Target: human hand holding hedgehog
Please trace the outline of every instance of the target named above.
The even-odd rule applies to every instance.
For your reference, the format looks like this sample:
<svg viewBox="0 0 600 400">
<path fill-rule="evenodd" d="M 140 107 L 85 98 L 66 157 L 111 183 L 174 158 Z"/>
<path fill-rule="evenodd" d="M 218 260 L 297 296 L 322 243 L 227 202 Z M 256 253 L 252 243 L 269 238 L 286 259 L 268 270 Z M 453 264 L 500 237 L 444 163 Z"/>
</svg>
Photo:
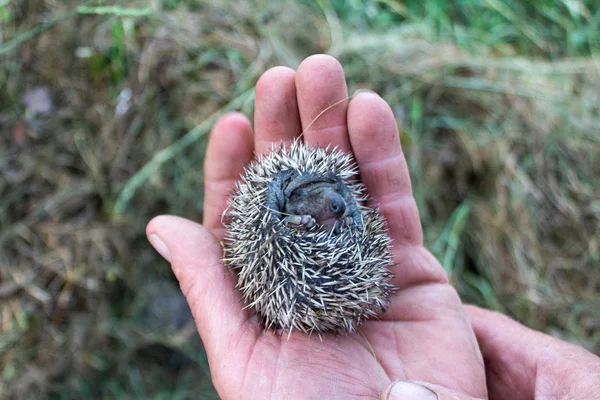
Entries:
<svg viewBox="0 0 600 400">
<path fill-rule="evenodd" d="M 358 93 L 349 101 L 342 66 L 330 56 L 318 55 L 307 58 L 296 71 L 279 66 L 264 73 L 257 84 L 254 129 L 244 115 L 233 112 L 222 117 L 213 128 L 205 160 L 205 201 L 203 226 L 171 215 L 157 217 L 148 224 L 147 233 L 152 244 L 172 265 L 193 314 L 208 355 L 213 382 L 221 398 L 294 399 L 314 398 L 451 399 L 473 399 L 490 398 L 532 398 L 538 388 L 535 375 L 522 370 L 521 365 L 535 365 L 540 353 L 526 355 L 520 349 L 548 339 L 540 334 L 535 341 L 527 329 L 478 308 L 464 308 L 439 262 L 423 246 L 421 225 L 393 113 L 385 101 L 373 93 Z M 264 276 L 242 276 L 269 268 L 267 278 L 276 281 L 274 269 L 286 261 L 269 262 L 264 260 L 275 255 L 269 246 L 282 236 L 317 240 L 310 245 L 330 245 L 341 237 L 352 251 L 365 240 L 376 253 L 344 251 L 343 247 L 336 248 L 330 265 L 322 265 L 322 260 L 307 260 L 298 246 L 298 253 L 283 252 L 292 260 L 283 272 L 302 264 L 313 279 L 299 278 L 289 290 L 298 290 L 299 283 L 317 285 L 331 282 L 331 273 L 338 273 L 337 291 L 358 290 L 369 295 L 337 298 L 338 292 L 308 299 L 299 313 L 288 302 L 302 303 L 298 295 L 279 290 L 283 283 L 257 295 L 256 288 L 269 287 Z M 229 203 L 229 217 L 269 219 L 270 236 L 256 229 L 260 244 L 250 252 L 235 251 L 235 244 L 249 234 L 227 219 Z M 319 166 L 331 161 L 331 150 L 307 150 L 329 146 L 354 157 L 372 209 L 361 204 L 361 186 L 350 173 L 350 159 L 340 154 L 337 173 L 319 173 Z M 287 162 L 291 154 L 271 151 L 281 145 L 300 153 L 291 156 L 292 161 L 311 159 L 312 169 L 300 173 Z M 263 209 L 252 203 L 232 204 L 231 193 L 246 195 L 245 189 L 265 198 Z M 345 272 L 338 261 L 350 253 L 359 255 L 361 272 L 352 263 Z M 487 383 L 480 345 L 488 362 L 501 366 Z M 508 340 L 494 334 L 494 327 L 511 335 Z M 590 365 L 600 368 L 593 355 L 585 353 Z M 269 184 L 253 187 L 266 176 L 270 176 Z M 360 275 L 365 267 L 375 279 L 368 279 Z M 261 265 L 245 270 L 239 263 Z M 348 279 L 351 284 L 339 286 L 339 279 Z M 517 392 L 511 385 L 513 381 L 522 385 Z M 258 155 L 260 167 L 250 163 Z M 373 319 L 378 308 L 386 311 Z M 282 165 L 287 168 L 266 173 Z M 365 258 L 380 260 L 369 264 Z M 381 225 L 385 218 L 387 234 Z M 278 301 L 264 302 L 270 296 Z M 244 181 L 235 186 L 245 172 Z"/>
</svg>

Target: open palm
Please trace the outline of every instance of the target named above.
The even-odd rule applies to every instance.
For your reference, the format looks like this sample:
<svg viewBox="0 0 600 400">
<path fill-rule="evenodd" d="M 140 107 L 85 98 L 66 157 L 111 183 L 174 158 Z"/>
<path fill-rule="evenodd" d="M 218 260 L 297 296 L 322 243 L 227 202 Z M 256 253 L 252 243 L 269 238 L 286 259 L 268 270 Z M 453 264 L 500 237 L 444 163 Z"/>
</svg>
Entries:
<svg viewBox="0 0 600 400">
<path fill-rule="evenodd" d="M 320 112 L 348 96 L 343 71 L 339 63 L 330 56 L 318 55 L 307 58 L 296 71 L 281 66 L 265 72 L 257 84 L 254 135 L 249 121 L 239 113 L 226 114 L 214 127 L 207 152 L 205 170 L 205 205 L 203 226 L 177 217 L 163 216 L 154 219 L 148 224 L 147 232 L 151 242 L 171 263 L 193 313 L 208 356 L 214 385 L 223 398 L 378 398 L 385 387 L 395 380 L 427 381 L 475 397 L 487 397 L 482 357 L 458 296 L 437 260 L 423 247 L 420 221 L 393 114 L 386 102 L 375 94 L 362 93 L 333 107 L 308 126 Z M 235 276 L 222 265 L 220 241 L 225 234 L 220 220 L 227 198 L 244 167 L 255 155 L 268 152 L 273 143 L 288 143 L 303 131 L 303 141 L 310 145 L 324 146 L 331 144 L 354 154 L 359 166 L 363 183 L 387 220 L 393 243 L 395 285 L 400 289 L 393 295 L 389 309 L 377 320 L 368 321 L 361 326 L 361 332 L 345 335 L 307 336 L 299 331 L 288 336 L 265 330 L 252 312 L 242 309 L 241 296 L 235 288 Z"/>
</svg>

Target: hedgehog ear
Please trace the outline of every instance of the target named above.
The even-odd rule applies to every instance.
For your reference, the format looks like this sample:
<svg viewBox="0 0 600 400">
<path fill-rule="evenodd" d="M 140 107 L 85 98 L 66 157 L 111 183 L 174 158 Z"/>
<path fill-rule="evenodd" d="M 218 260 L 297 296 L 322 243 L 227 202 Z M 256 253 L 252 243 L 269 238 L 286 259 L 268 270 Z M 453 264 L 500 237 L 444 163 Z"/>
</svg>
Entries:
<svg viewBox="0 0 600 400">
<path fill-rule="evenodd" d="M 323 182 L 327 182 L 329 179 L 310 173 L 302 173 L 304 174 L 299 174 L 291 180 L 285 189 L 286 196 L 290 196 L 292 192 L 296 192 L 299 189 L 318 183 Z"/>
</svg>

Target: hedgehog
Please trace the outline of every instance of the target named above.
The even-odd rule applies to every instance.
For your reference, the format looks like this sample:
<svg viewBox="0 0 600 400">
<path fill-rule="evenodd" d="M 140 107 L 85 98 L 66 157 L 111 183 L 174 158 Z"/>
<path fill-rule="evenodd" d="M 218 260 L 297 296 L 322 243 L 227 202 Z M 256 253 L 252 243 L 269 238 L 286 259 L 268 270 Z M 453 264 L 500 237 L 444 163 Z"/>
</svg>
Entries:
<svg viewBox="0 0 600 400">
<path fill-rule="evenodd" d="M 364 186 L 358 179 L 359 171 L 352 155 L 335 148 L 310 148 L 298 139 L 287 146 L 273 147 L 269 155 L 261 155 L 248 165 L 234 189 L 222 218 L 226 233 L 223 243 L 224 252 L 223 261 L 237 274 L 237 287 L 241 292 L 245 307 L 253 309 L 268 329 L 286 331 L 298 330 L 310 334 L 354 332 L 367 319 L 377 317 L 387 309 L 390 295 L 395 289 L 391 283 L 391 242 L 384 219 L 376 208 L 367 206 L 368 197 Z"/>
</svg>

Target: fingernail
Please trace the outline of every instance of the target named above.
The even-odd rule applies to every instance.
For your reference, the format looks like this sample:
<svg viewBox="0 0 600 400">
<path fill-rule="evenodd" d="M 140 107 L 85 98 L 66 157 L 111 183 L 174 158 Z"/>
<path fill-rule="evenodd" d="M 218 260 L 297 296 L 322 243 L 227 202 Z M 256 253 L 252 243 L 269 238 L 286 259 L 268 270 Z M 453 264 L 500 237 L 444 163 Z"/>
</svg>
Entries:
<svg viewBox="0 0 600 400">
<path fill-rule="evenodd" d="M 160 255 L 168 261 L 170 262 L 170 256 L 168 248 L 158 235 L 154 234 L 148 235 L 148 239 L 151 244 Z"/>
<path fill-rule="evenodd" d="M 352 95 L 351 97 L 353 97 L 359 94 L 366 93 L 374 95 L 378 97 L 380 96 L 375 92 L 371 90 L 367 89 L 357 89 Z"/>
<path fill-rule="evenodd" d="M 415 383 L 402 381 L 398 381 L 391 388 L 387 398 L 389 400 L 437 400 L 437 396 L 435 393 L 428 389 Z"/>
</svg>

